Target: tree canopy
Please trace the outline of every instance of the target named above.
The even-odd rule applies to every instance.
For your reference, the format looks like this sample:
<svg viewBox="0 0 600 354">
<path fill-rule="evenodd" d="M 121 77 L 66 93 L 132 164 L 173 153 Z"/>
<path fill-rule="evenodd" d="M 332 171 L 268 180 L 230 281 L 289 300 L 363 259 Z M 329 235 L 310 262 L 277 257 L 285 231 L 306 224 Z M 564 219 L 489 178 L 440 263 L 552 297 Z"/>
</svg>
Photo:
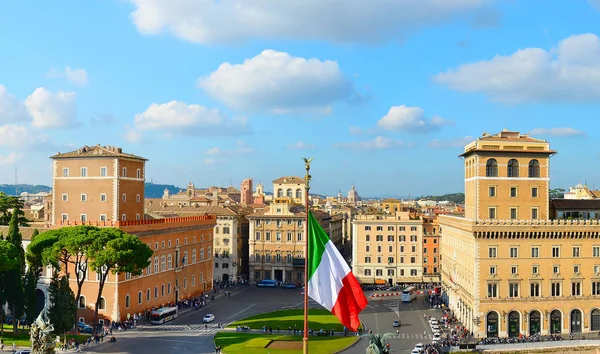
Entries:
<svg viewBox="0 0 600 354">
<path fill-rule="evenodd" d="M 0 225 L 8 225 L 12 217 L 13 212 L 16 212 L 18 222 L 18 226 L 28 227 L 30 222 L 25 216 L 23 210 L 24 205 L 22 200 L 18 197 L 14 196 L 8 196 L 4 193 L 0 192 Z"/>
<path fill-rule="evenodd" d="M 18 255 L 18 251 L 16 247 L 10 242 L 6 240 L 0 240 L 0 272 L 3 272 L 16 269 L 19 265 Z"/>
</svg>

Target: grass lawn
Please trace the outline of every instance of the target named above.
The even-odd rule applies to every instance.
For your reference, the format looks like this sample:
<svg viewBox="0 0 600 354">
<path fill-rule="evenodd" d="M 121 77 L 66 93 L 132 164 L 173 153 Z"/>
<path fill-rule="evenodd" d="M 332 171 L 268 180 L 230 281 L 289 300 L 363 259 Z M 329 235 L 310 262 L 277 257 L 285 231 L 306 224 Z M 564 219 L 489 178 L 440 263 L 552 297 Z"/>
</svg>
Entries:
<svg viewBox="0 0 600 354">
<path fill-rule="evenodd" d="M 303 329 L 303 309 L 290 309 L 286 310 L 276 311 L 252 316 L 230 324 L 228 327 L 233 328 L 240 326 L 247 326 L 253 329 L 262 329 L 263 326 L 271 327 L 276 334 L 277 326 L 279 326 L 282 333 L 287 333 L 288 327 L 294 329 L 294 325 L 299 330 Z M 309 328 L 319 332 L 320 329 L 327 330 L 333 329 L 338 333 L 343 331 L 343 325 L 339 323 L 338 319 L 328 311 L 324 309 L 309 309 Z"/>
<path fill-rule="evenodd" d="M 8 325 L 4 324 L 4 335 L 0 336 L 3 340 L 6 347 L 10 348 L 14 342 L 18 347 L 31 347 L 29 329 L 23 330 L 19 329 L 16 335 L 13 336 L 12 325 Z M 87 334 L 75 336 L 76 335 L 67 335 L 67 339 L 69 340 L 72 338 L 79 340 L 79 342 L 85 341 L 91 335 Z M 61 334 L 61 341 L 63 338 Z M 55 338 L 56 335 L 52 336 Z"/>
<path fill-rule="evenodd" d="M 215 344 L 221 346 L 223 352 L 227 354 L 235 354 L 239 353 L 248 354 L 302 353 L 302 349 L 296 350 L 284 349 L 264 348 L 271 340 L 282 341 L 295 341 L 302 342 L 302 336 L 280 335 L 267 335 L 246 333 L 234 332 L 219 332 L 215 337 Z M 309 352 L 327 354 L 336 352 L 350 345 L 358 338 L 354 336 L 342 337 L 321 337 L 311 336 L 308 341 L 309 345 Z"/>
</svg>

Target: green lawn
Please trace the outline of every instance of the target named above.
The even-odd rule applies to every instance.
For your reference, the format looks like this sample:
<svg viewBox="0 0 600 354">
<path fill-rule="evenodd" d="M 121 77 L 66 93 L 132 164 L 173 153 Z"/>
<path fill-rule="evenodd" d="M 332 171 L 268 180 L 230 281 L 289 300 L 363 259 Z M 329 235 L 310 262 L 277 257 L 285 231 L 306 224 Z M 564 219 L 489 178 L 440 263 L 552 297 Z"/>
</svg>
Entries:
<svg viewBox="0 0 600 354">
<path fill-rule="evenodd" d="M 291 354 L 302 353 L 302 349 L 296 350 L 282 349 L 264 348 L 271 340 L 284 341 L 295 341 L 302 342 L 302 336 L 280 335 L 268 335 L 234 332 L 219 332 L 215 337 L 215 344 L 221 346 L 223 353 L 230 354 L 236 354 L 240 353 L 247 354 L 264 354 L 287 353 Z M 309 352 L 328 354 L 337 352 L 347 347 L 357 340 L 356 336 L 340 337 L 322 337 L 310 336 L 308 341 L 309 345 Z"/>
<path fill-rule="evenodd" d="M 303 309 L 290 309 L 286 310 L 276 311 L 252 316 L 230 324 L 228 327 L 233 328 L 237 326 L 247 326 L 253 329 L 261 329 L 265 326 L 272 328 L 275 335 L 278 325 L 283 333 L 287 333 L 288 327 L 294 329 L 294 325 L 299 330 L 303 329 Z M 323 309 L 309 309 L 309 328 L 319 332 L 320 329 L 329 330 L 333 329 L 337 332 L 343 331 L 343 325 L 339 323 L 338 319 L 328 311 Z"/>
<path fill-rule="evenodd" d="M 29 339 L 30 339 L 29 329 L 23 330 L 19 329 L 16 335 L 13 336 L 12 325 L 3 324 L 4 331 L 4 335 L 0 336 L 3 340 L 6 347 L 10 348 L 14 342 L 18 347 L 30 347 L 31 344 Z M 67 339 L 75 338 L 81 342 L 85 341 L 91 335 L 80 335 L 76 336 L 72 335 L 67 335 Z M 62 335 L 60 339 L 63 339 Z M 52 336 L 55 337 L 56 335 Z"/>
</svg>

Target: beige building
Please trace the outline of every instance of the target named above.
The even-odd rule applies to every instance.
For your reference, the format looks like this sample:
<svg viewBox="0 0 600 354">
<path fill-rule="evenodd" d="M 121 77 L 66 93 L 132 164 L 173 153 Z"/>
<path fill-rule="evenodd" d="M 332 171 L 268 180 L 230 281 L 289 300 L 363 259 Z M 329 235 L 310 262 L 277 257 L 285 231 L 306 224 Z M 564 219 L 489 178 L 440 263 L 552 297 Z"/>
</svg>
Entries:
<svg viewBox="0 0 600 354">
<path fill-rule="evenodd" d="M 273 198 L 274 202 L 282 202 L 298 204 L 305 205 L 306 201 L 306 191 L 304 179 L 299 177 L 293 176 L 285 176 L 277 179 L 273 181 Z"/>
<path fill-rule="evenodd" d="M 359 282 L 366 284 L 378 284 L 417 283 L 423 281 L 423 223 L 421 219 L 404 212 L 398 212 L 392 215 L 372 215 L 364 214 L 356 216 L 352 223 L 352 265 L 353 271 Z"/>
<path fill-rule="evenodd" d="M 600 330 L 600 224 L 595 220 L 549 220 L 549 159 L 555 152 L 551 150 L 548 142 L 515 132 L 504 131 L 495 135 L 483 135 L 464 149 L 466 217 L 441 215 L 439 219 L 442 235 L 442 279 L 444 295 L 455 314 L 468 330 L 480 337 L 511 337 L 536 334 L 587 333 Z"/>
</svg>

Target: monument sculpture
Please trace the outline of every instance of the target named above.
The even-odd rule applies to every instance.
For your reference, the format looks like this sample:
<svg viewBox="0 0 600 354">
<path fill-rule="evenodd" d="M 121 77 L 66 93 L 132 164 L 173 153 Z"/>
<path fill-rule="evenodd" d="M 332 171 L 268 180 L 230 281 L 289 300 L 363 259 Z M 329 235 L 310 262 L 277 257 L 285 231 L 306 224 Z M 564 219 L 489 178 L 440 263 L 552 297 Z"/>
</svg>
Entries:
<svg viewBox="0 0 600 354">
<path fill-rule="evenodd" d="M 46 309 L 42 310 L 37 318 L 31 326 L 30 333 L 30 337 L 32 348 L 31 354 L 54 354 L 55 350 L 56 342 L 52 338 L 51 334 L 54 330 L 53 326 L 47 317 Z"/>
</svg>

